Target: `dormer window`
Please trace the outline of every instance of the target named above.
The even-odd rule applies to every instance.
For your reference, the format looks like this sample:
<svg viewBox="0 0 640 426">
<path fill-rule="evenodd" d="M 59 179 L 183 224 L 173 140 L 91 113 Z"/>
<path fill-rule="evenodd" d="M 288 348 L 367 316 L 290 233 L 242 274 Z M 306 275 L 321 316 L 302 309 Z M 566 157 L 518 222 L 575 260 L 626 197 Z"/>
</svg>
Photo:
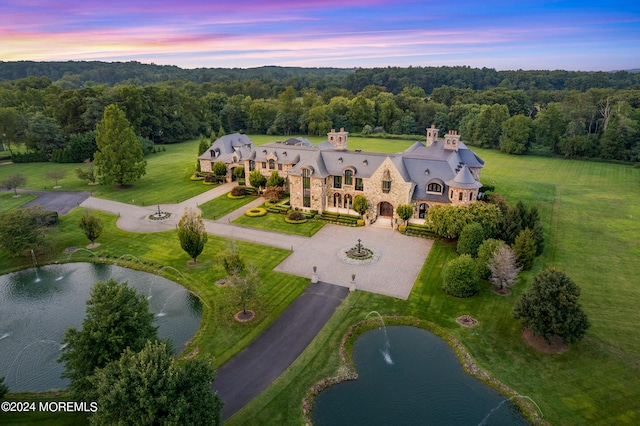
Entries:
<svg viewBox="0 0 640 426">
<path fill-rule="evenodd" d="M 430 193 L 435 193 L 442 194 L 443 190 L 443 186 L 439 183 L 435 182 L 432 182 L 427 185 L 427 192 Z"/>
</svg>

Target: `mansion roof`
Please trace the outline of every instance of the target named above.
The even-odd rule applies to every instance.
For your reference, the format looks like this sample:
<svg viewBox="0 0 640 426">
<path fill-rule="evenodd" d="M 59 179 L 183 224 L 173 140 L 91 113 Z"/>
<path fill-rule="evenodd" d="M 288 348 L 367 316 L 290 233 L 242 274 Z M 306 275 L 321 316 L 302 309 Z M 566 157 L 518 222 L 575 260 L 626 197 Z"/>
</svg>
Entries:
<svg viewBox="0 0 640 426">
<path fill-rule="evenodd" d="M 328 140 L 315 146 L 303 138 L 290 139 L 285 142 L 273 142 L 258 146 L 254 145 L 247 135 L 235 134 L 221 137 L 199 158 L 228 163 L 240 163 L 246 160 L 265 162 L 272 160 L 278 163 L 292 165 L 287 174 L 301 177 L 303 169 L 309 169 L 311 177 L 320 178 L 342 175 L 346 169 L 351 169 L 355 178 L 370 178 L 386 159 L 390 160 L 404 180 L 414 184 L 413 199 L 448 202 L 447 192 L 437 193 L 426 192 L 426 188 L 431 182 L 466 189 L 474 189 L 482 186 L 474 178 L 470 170 L 484 167 L 484 162 L 463 143 L 459 142 L 455 150 L 445 148 L 445 143 L 441 140 L 435 140 L 428 146 L 418 141 L 402 152 L 394 154 L 367 152 L 359 150 L 337 150 Z"/>
</svg>

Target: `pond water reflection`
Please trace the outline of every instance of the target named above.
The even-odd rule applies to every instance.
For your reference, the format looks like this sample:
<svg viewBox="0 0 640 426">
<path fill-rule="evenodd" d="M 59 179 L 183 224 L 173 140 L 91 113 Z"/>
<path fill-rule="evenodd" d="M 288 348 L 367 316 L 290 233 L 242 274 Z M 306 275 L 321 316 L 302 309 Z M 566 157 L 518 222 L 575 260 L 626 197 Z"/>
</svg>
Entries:
<svg viewBox="0 0 640 426">
<path fill-rule="evenodd" d="M 152 274 L 111 265 L 84 263 L 71 263 L 62 265 L 51 265 L 0 276 L 0 377 L 5 376 L 5 382 L 11 392 L 30 391 L 40 391 L 66 388 L 69 382 L 59 376 L 65 368 L 58 362 L 65 330 L 70 327 L 81 328 L 86 312 L 86 302 L 89 298 L 91 289 L 95 282 L 112 278 L 118 282 L 125 281 L 148 299 L 150 310 L 156 314 L 154 325 L 158 326 L 158 334 L 161 339 L 171 339 L 176 352 L 180 352 L 199 327 L 201 318 L 200 300 L 179 284 Z"/>
<path fill-rule="evenodd" d="M 315 426 L 330 425 L 450 425 L 454 426 L 473 425 L 530 425 L 513 404 L 497 391 L 464 372 L 455 353 L 445 341 L 431 332 L 419 328 L 404 326 L 393 327 L 382 329 L 367 331 L 354 343 L 353 356 L 359 379 L 338 384 L 323 391 L 317 396 L 313 412 L 313 421 Z"/>
</svg>

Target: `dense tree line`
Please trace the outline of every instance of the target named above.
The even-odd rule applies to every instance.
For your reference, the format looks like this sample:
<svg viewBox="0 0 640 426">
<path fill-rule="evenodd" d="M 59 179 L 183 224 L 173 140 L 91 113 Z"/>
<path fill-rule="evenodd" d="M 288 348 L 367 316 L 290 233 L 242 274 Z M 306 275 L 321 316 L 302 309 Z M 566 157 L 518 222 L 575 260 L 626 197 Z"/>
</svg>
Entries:
<svg viewBox="0 0 640 426">
<path fill-rule="evenodd" d="M 13 76 L 28 72 L 35 75 L 0 82 L 0 141 L 10 152 L 22 146 L 29 156 L 15 156 L 18 161 L 48 160 L 82 162 L 96 152 L 95 131 L 107 105 L 115 104 L 124 111 L 136 135 L 149 143 L 173 143 L 206 135 L 240 131 L 255 134 L 291 135 L 296 134 L 323 135 L 331 129 L 343 127 L 351 133 L 409 135 L 421 139 L 425 128 L 433 124 L 443 133 L 457 129 L 465 142 L 471 145 L 502 150 L 511 154 L 522 154 L 532 151 L 541 154 L 637 162 L 640 155 L 640 74 L 626 72 L 604 73 L 585 73 L 561 71 L 501 71 L 465 67 L 356 69 L 351 70 L 266 67 L 247 70 L 229 69 L 182 70 L 178 68 L 132 63 L 0 63 L 0 76 Z M 111 69 L 110 80 L 101 85 L 84 79 L 88 74 Z M 81 83 L 78 88 L 68 82 L 71 77 Z M 54 70 L 65 70 L 61 76 Z"/>
</svg>

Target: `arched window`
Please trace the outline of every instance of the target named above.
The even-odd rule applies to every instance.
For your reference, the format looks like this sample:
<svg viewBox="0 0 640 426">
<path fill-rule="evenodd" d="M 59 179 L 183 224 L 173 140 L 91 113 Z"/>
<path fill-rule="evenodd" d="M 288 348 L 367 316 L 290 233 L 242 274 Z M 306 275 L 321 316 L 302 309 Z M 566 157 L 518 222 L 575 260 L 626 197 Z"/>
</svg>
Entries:
<svg viewBox="0 0 640 426">
<path fill-rule="evenodd" d="M 351 195 L 347 194 L 344 197 L 344 207 L 348 209 L 352 208 L 353 200 Z"/>
<path fill-rule="evenodd" d="M 272 159 L 270 159 L 269 162 L 269 169 L 273 170 L 274 168 L 275 170 L 275 161 Z"/>
<path fill-rule="evenodd" d="M 428 184 L 427 188 L 427 192 L 432 192 L 441 194 L 443 190 L 443 189 L 442 185 L 436 182 L 432 182 Z"/>
<path fill-rule="evenodd" d="M 426 217 L 426 213 L 428 208 L 428 206 L 426 203 L 422 203 L 419 205 L 418 216 L 420 219 L 424 219 Z"/>
<path fill-rule="evenodd" d="M 347 185 L 352 185 L 353 183 L 353 171 L 348 169 L 344 171 L 344 184 Z"/>
<path fill-rule="evenodd" d="M 334 207 L 342 207 L 342 199 L 340 194 L 339 193 L 335 193 L 334 196 Z"/>
</svg>

